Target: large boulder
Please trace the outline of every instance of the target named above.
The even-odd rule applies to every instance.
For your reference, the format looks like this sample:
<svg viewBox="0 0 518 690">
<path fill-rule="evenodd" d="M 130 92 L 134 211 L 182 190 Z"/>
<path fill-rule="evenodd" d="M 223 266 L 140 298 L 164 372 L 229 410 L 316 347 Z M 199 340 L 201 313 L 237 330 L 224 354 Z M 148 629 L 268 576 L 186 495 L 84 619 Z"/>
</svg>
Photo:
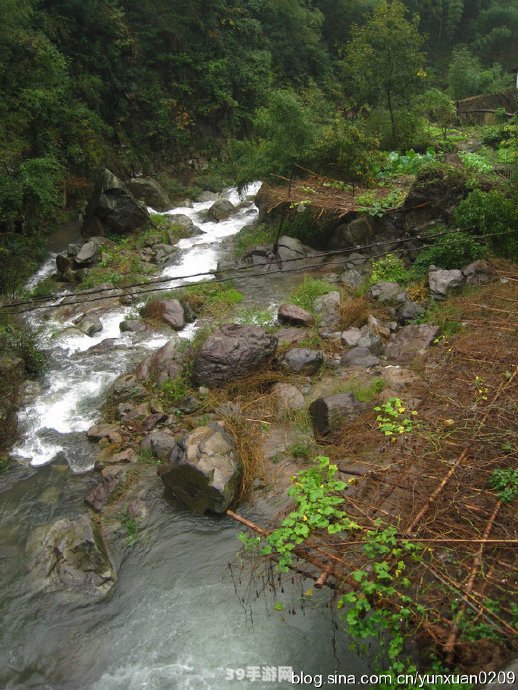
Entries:
<svg viewBox="0 0 518 690">
<path fill-rule="evenodd" d="M 329 243 L 329 248 L 333 250 L 355 247 L 370 244 L 374 236 L 374 229 L 370 220 L 367 216 L 361 216 L 349 222 L 339 225 L 334 232 Z"/>
<path fill-rule="evenodd" d="M 309 375 L 316 373 L 323 364 L 324 360 L 322 352 L 306 348 L 294 348 L 285 353 L 282 363 L 283 367 L 291 372 Z"/>
<path fill-rule="evenodd" d="M 145 206 L 137 201 L 123 182 L 107 169 L 104 174 L 96 189 L 87 209 L 81 232 L 85 238 L 98 235 L 103 236 L 111 233 L 120 234 L 128 234 L 147 225 L 151 219 Z"/>
<path fill-rule="evenodd" d="M 238 499 L 242 469 L 232 437 L 217 424 L 196 428 L 175 445 L 168 461 L 158 469 L 158 473 L 165 485 L 180 500 L 194 511 L 201 513 L 208 511 L 222 513 Z"/>
<path fill-rule="evenodd" d="M 155 431 L 145 437 L 140 446 L 145 450 L 150 450 L 153 456 L 163 461 L 168 460 L 177 443 L 176 438 L 166 431 Z"/>
<path fill-rule="evenodd" d="M 126 185 L 135 198 L 157 211 L 161 212 L 170 209 L 172 205 L 168 198 L 166 193 L 157 181 L 150 178 L 144 178 L 133 178 L 127 181 Z"/>
<path fill-rule="evenodd" d="M 277 318 L 280 323 L 293 325 L 296 326 L 310 326 L 314 321 L 313 316 L 308 312 L 299 306 L 291 304 L 282 304 L 278 310 Z"/>
<path fill-rule="evenodd" d="M 428 278 L 430 293 L 433 299 L 438 300 L 443 300 L 451 289 L 460 286 L 464 279 L 463 271 L 456 269 L 448 270 L 436 268 L 435 266 L 430 266 Z"/>
<path fill-rule="evenodd" d="M 294 410 L 304 409 L 305 405 L 304 397 L 299 389 L 295 386 L 291 384 L 279 382 L 272 387 L 272 392 L 276 399 L 276 403 L 277 415 L 282 418 L 283 416 L 288 415 Z"/>
<path fill-rule="evenodd" d="M 141 312 L 142 316 L 165 323 L 175 330 L 181 330 L 185 325 L 185 318 L 183 306 L 176 298 L 171 300 L 153 300 L 147 303 Z"/>
<path fill-rule="evenodd" d="M 346 421 L 354 418 L 370 407 L 367 404 L 359 402 L 352 393 L 342 393 L 337 395 L 322 397 L 316 400 L 310 405 L 309 410 L 313 425 L 316 432 L 320 435 L 326 435 L 337 429 Z"/>
<path fill-rule="evenodd" d="M 194 361 L 193 378 L 198 385 L 214 388 L 245 377 L 257 372 L 270 361 L 275 352 L 278 340 L 275 336 L 266 332 L 261 327 L 234 324 L 225 326 L 218 330 L 209 337 L 200 349 Z"/>
<path fill-rule="evenodd" d="M 465 179 L 451 165 L 432 169 L 424 169 L 419 172 L 401 208 L 401 215 L 405 229 L 413 235 L 427 229 L 438 222 L 444 222 L 448 223 L 454 210 L 462 199 L 467 195 L 468 191 Z"/>
<path fill-rule="evenodd" d="M 342 357 L 340 362 L 344 367 L 361 368 L 369 368 L 378 364 L 380 361 L 379 357 L 374 355 L 369 348 L 355 346 Z"/>
<path fill-rule="evenodd" d="M 217 222 L 228 219 L 235 210 L 235 206 L 229 200 L 225 199 L 221 199 L 216 201 L 208 210 L 208 218 L 212 220 Z"/>
<path fill-rule="evenodd" d="M 391 281 L 381 281 L 372 286 L 369 291 L 369 296 L 374 299 L 375 299 L 382 303 L 385 303 L 397 300 L 398 296 L 402 291 L 402 289 L 399 283 Z"/>
<path fill-rule="evenodd" d="M 283 235 L 279 239 L 277 245 L 277 254 L 279 258 L 282 261 L 307 258 L 315 254 L 314 250 L 304 244 L 298 239 Z"/>
<path fill-rule="evenodd" d="M 428 324 L 421 325 L 408 325 L 403 327 L 396 333 L 392 335 L 385 351 L 388 360 L 401 364 L 406 364 L 410 362 L 417 356 L 422 356 L 438 334 L 439 327 Z"/>
<path fill-rule="evenodd" d="M 332 291 L 315 299 L 313 307 L 318 316 L 318 322 L 320 327 L 333 331 L 339 329 L 341 319 L 340 306 L 340 293 L 337 291 Z"/>
<path fill-rule="evenodd" d="M 39 588 L 48 591 L 67 591 L 73 593 L 98 597 L 106 594 L 115 582 L 116 576 L 108 555 L 100 528 L 90 520 L 87 514 L 77 518 L 61 518 L 50 525 L 46 525 L 36 528 L 29 538 L 26 546 L 31 574 Z"/>
<path fill-rule="evenodd" d="M 178 348 L 178 339 L 173 339 L 167 343 L 158 350 L 141 361 L 136 368 L 135 373 L 139 380 L 147 380 L 154 379 L 160 384 L 169 378 L 174 379 L 182 373 L 187 355 L 186 351 Z"/>
</svg>

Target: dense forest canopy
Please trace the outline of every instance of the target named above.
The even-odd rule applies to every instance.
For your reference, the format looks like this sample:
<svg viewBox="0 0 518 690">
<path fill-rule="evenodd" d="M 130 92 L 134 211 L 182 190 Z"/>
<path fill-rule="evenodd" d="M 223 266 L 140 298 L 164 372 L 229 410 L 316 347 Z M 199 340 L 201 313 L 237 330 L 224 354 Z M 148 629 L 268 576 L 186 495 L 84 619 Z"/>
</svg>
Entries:
<svg viewBox="0 0 518 690">
<path fill-rule="evenodd" d="M 51 0 L 0 0 L 0 232 L 17 233 L 44 226 L 63 207 L 74 203 L 99 169 L 108 165 L 124 176 L 139 168 L 150 172 L 165 166 L 180 167 L 182 161 L 199 153 L 207 157 L 220 152 L 226 140 L 250 138 L 253 124 L 277 88 L 294 89 L 312 111 L 339 130 L 336 117 L 351 109 L 357 113 L 365 106 L 373 111 L 373 133 L 384 146 L 403 146 L 412 125 L 402 110 L 419 91 L 447 88 L 451 97 L 458 98 L 510 88 L 517 59 L 515 38 L 518 27 L 518 0 L 407 0 L 403 3 L 367 0 L 215 0 L 209 3 L 198 0 Z M 392 53 L 372 63 L 360 47 L 369 39 L 366 23 L 373 10 L 388 13 L 394 5 L 400 8 L 390 35 Z M 396 60 L 391 87 L 382 81 L 383 59 Z M 419 69 L 410 74 L 406 61 L 415 59 Z"/>
</svg>

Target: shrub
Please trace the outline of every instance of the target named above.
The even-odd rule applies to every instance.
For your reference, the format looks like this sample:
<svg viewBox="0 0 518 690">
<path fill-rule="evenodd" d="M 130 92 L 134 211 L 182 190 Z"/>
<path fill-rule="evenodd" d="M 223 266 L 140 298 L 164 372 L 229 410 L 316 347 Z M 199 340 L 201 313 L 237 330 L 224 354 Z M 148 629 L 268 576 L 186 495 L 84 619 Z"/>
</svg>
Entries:
<svg viewBox="0 0 518 690">
<path fill-rule="evenodd" d="M 478 174 L 488 174 L 494 172 L 493 165 L 483 156 L 477 153 L 465 152 L 459 152 L 459 156 L 465 168 L 471 172 Z"/>
<path fill-rule="evenodd" d="M 188 304 L 195 313 L 202 316 L 209 315 L 219 316 L 229 311 L 243 300 L 243 294 L 236 289 L 230 282 L 222 282 L 210 281 L 187 287 L 173 296 Z"/>
<path fill-rule="evenodd" d="M 40 348 L 38 340 L 38 333 L 19 317 L 2 313 L 0 313 L 0 355 L 14 356 L 19 357 L 24 361 L 26 373 L 30 376 L 36 377 L 44 373 L 48 360 L 47 353 Z"/>
<path fill-rule="evenodd" d="M 314 312 L 314 302 L 317 298 L 335 290 L 335 286 L 322 280 L 310 278 L 306 276 L 304 279 L 291 294 L 290 301 L 294 304 L 310 312 Z"/>
<path fill-rule="evenodd" d="M 405 266 L 403 260 L 399 257 L 393 254 L 389 254 L 376 260 L 372 264 L 369 282 L 372 285 L 381 281 L 390 281 L 404 283 L 408 281 L 409 277 L 409 272 Z"/>
<path fill-rule="evenodd" d="M 454 221 L 462 228 L 470 228 L 482 234 L 503 233 L 510 233 L 499 237 L 488 238 L 488 242 L 496 252 L 512 260 L 518 260 L 518 239 L 509 232 L 518 228 L 518 204 L 515 198 L 508 198 L 496 189 L 486 192 L 479 190 L 474 190 L 459 205 L 454 214 Z"/>
<path fill-rule="evenodd" d="M 420 277 L 424 276 L 427 272 L 430 265 L 434 265 L 443 269 L 450 269 L 459 268 L 476 260 L 484 257 L 487 253 L 487 248 L 468 233 L 459 231 L 439 237 L 433 244 L 422 251 L 421 252 L 414 263 L 412 272 L 415 276 Z"/>
</svg>

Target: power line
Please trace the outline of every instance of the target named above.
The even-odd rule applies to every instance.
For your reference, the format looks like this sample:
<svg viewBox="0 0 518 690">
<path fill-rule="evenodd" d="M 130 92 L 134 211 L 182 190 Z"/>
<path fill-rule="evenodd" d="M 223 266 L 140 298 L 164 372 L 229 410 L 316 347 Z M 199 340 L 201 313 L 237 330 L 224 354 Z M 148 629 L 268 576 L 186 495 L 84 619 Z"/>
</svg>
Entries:
<svg viewBox="0 0 518 690">
<path fill-rule="evenodd" d="M 174 286 L 154 287 L 149 282 L 135 285 L 140 285 L 150 288 L 133 293 L 126 292 L 129 286 L 122 288 L 105 288 L 101 290 L 119 293 L 108 296 L 93 297 L 89 299 L 81 299 L 63 303 L 35 306 L 24 309 L 5 312 L 11 314 L 20 314 L 45 309 L 54 309 L 69 305 L 84 304 L 111 298 L 117 298 L 125 295 L 138 296 L 156 292 L 178 290 L 207 283 L 207 279 Z M 323 264 L 319 262 L 314 264 L 307 264 L 303 267 L 298 267 L 287 269 L 270 270 L 247 274 L 245 278 L 263 278 L 286 273 L 305 271 L 314 268 L 322 268 Z M 200 276 L 213 276 L 229 272 L 227 271 L 215 271 L 157 280 L 154 284 L 192 278 Z M 284 263 L 332 255 L 342 254 L 344 250 L 332 250 L 328 252 L 313 255 L 309 257 L 303 257 L 275 262 Z M 501 233 L 489 233 L 477 237 L 481 239 L 513 234 L 517 231 L 510 231 Z M 416 238 L 405 239 L 371 245 L 366 245 L 360 248 L 372 247 L 387 244 L 394 244 L 394 242 L 406 242 Z M 376 259 L 392 254 L 402 253 L 402 248 L 376 255 Z M 236 275 L 219 278 L 217 282 L 229 282 L 235 280 Z M 343 260 L 335 262 L 328 262 L 325 266 L 343 266 Z M 229 270 L 235 271 L 255 269 L 254 265 Z M 5 309 L 15 306 L 21 306 L 22 302 L 15 305 L 5 305 L 0 308 Z M 445 235 L 456 234 L 456 230 L 440 234 Z M 433 244 L 424 244 L 421 249 L 433 246 Z M 439 234 L 427 236 L 435 239 Z M 358 247 L 346 251 L 357 251 Z M 30 304 L 33 302 L 26 302 L 22 304 Z"/>
<path fill-rule="evenodd" d="M 283 260 L 277 259 L 278 263 L 288 263 L 298 261 L 307 258 L 319 258 L 328 256 L 341 255 L 398 243 L 404 243 L 432 239 L 447 235 L 457 234 L 459 230 L 447 230 L 440 233 L 433 233 L 426 235 L 416 235 L 409 237 L 376 242 L 369 244 L 352 247 L 313 253 L 308 257 L 302 256 Z M 239 266 L 232 269 L 208 271 L 185 275 L 163 277 L 127 285 L 120 288 L 114 287 L 101 287 L 82 292 L 82 294 L 94 295 L 100 293 L 117 291 L 127 291 L 135 287 L 148 287 L 155 284 L 168 283 L 177 280 L 187 280 L 198 277 L 207 276 L 215 276 L 226 273 L 230 270 L 236 272 L 252 270 L 257 267 L 253 266 Z M 50 294 L 39 296 L 23 301 L 12 302 L 6 305 L 0 305 L 0 309 L 20 306 L 59 299 L 60 295 Z M 66 293 L 60 296 L 64 298 L 76 293 Z M 491 235 L 478 236 L 486 237 Z"/>
</svg>

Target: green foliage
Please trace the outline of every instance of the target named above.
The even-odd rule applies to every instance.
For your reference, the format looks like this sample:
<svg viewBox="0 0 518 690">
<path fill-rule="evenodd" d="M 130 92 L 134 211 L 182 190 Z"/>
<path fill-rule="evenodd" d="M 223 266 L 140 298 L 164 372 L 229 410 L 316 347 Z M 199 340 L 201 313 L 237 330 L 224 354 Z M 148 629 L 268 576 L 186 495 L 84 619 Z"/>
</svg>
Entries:
<svg viewBox="0 0 518 690">
<path fill-rule="evenodd" d="M 237 181 L 239 188 L 244 188 L 249 183 L 259 179 L 265 180 L 278 175 L 289 175 L 293 173 L 295 164 L 302 164 L 308 159 L 316 138 L 315 115 L 295 92 L 286 89 L 274 91 L 271 95 L 268 106 L 258 110 L 253 125 L 258 140 L 253 142 L 239 142 L 235 144 L 235 151 L 238 161 Z"/>
<path fill-rule="evenodd" d="M 185 287 L 174 295 L 181 301 L 188 303 L 197 316 L 224 316 L 243 300 L 243 294 L 236 289 L 231 282 L 208 281 L 199 284 Z"/>
<path fill-rule="evenodd" d="M 416 104 L 421 113 L 431 121 L 435 123 L 442 129 L 444 138 L 448 128 L 454 124 L 456 116 L 456 110 L 455 103 L 444 91 L 434 88 L 426 91 L 417 98 Z"/>
<path fill-rule="evenodd" d="M 237 257 L 241 257 L 254 247 L 260 245 L 264 245 L 273 244 L 276 232 L 274 227 L 270 225 L 261 224 L 259 225 L 249 225 L 244 227 L 234 238 L 234 252 Z"/>
<path fill-rule="evenodd" d="M 267 309 L 259 309 L 256 307 L 245 307 L 240 309 L 236 312 L 235 319 L 236 323 L 260 326 L 261 327 L 267 329 L 271 328 L 275 324 L 276 318 L 275 310 Z"/>
<path fill-rule="evenodd" d="M 378 282 L 385 281 L 404 283 L 408 282 L 410 276 L 409 272 L 401 258 L 393 254 L 389 254 L 376 260 L 372 264 L 369 279 L 369 284 L 373 285 Z"/>
<path fill-rule="evenodd" d="M 418 425 L 415 419 L 417 413 L 414 409 L 410 413 L 410 417 L 404 415 L 406 408 L 400 398 L 394 397 L 389 399 L 384 403 L 373 408 L 379 413 L 376 419 L 379 428 L 385 436 L 391 436 L 396 434 L 411 433 Z"/>
<path fill-rule="evenodd" d="M 454 99 L 459 100 L 472 96 L 483 94 L 497 93 L 509 89 L 511 85 L 511 79 L 502 69 L 501 65 L 496 64 L 487 69 L 483 69 L 480 60 L 464 45 L 459 45 L 453 50 L 448 72 L 448 81 L 450 93 Z"/>
<path fill-rule="evenodd" d="M 406 175 L 415 174 L 426 164 L 437 161 L 437 158 L 434 149 L 427 149 L 425 154 L 416 153 L 413 149 L 409 149 L 404 154 L 394 151 L 390 152 L 387 156 L 385 163 L 379 175 L 381 177 L 388 175 Z"/>
<path fill-rule="evenodd" d="M 312 313 L 314 312 L 314 302 L 317 298 L 337 289 L 331 284 L 319 279 L 315 279 L 305 276 L 303 280 L 293 291 L 290 296 L 290 302 Z"/>
<path fill-rule="evenodd" d="M 135 517 L 131 516 L 127 510 L 120 516 L 120 520 L 126 534 L 125 540 L 128 545 L 134 545 L 138 541 L 140 532 L 140 527 Z"/>
<path fill-rule="evenodd" d="M 454 214 L 454 221 L 462 228 L 472 229 L 481 234 L 507 233 L 500 237 L 493 237 L 488 239 L 494 251 L 512 260 L 518 260 L 518 240 L 515 232 L 518 225 L 518 200 L 515 196 L 511 198 L 506 197 L 503 193 L 497 190 L 492 190 L 487 192 L 480 190 L 473 190 L 459 205 Z"/>
<path fill-rule="evenodd" d="M 480 175 L 494 173 L 493 165 L 483 156 L 479 154 L 470 152 L 459 152 L 459 156 L 466 169 Z"/>
<path fill-rule="evenodd" d="M 388 209 L 393 209 L 398 207 L 403 201 L 406 195 L 405 190 L 391 190 L 387 195 L 380 195 L 378 191 L 372 190 L 357 196 L 358 210 L 367 214 L 373 217 L 383 217 Z"/>
<path fill-rule="evenodd" d="M 339 507 L 343 503 L 343 499 L 339 494 L 347 487 L 346 483 L 336 479 L 337 467 L 331 464 L 328 457 L 317 457 L 314 462 L 313 466 L 298 473 L 292 479 L 292 486 L 288 492 L 296 504 L 296 508 L 281 522 L 281 526 L 269 534 L 262 543 L 260 539 L 240 535 L 241 541 L 254 549 L 261 545 L 261 554 L 265 555 L 273 553 L 279 555 L 278 568 L 280 572 L 287 572 L 292 561 L 293 551 L 301 544 L 316 530 L 324 530 L 331 535 L 342 531 L 359 529 L 358 525 L 345 514 Z"/>
<path fill-rule="evenodd" d="M 487 256 L 487 247 L 470 234 L 460 231 L 449 231 L 442 226 L 436 226 L 435 230 L 447 233 L 437 238 L 432 245 L 422 250 L 415 261 L 412 268 L 412 274 L 417 277 L 422 277 L 426 275 L 431 264 L 443 269 L 449 269 L 460 268 L 476 260 Z"/>
<path fill-rule="evenodd" d="M 367 133 L 365 126 L 358 122 L 350 123 L 337 114 L 330 124 L 322 128 L 320 135 L 316 142 L 310 157 L 310 164 L 313 169 L 325 170 L 334 175 L 342 177 L 352 184 L 359 184 L 366 185 L 372 182 L 378 169 L 380 156 L 378 152 L 379 140 L 374 136 Z"/>
<path fill-rule="evenodd" d="M 12 357 L 19 357 L 23 360 L 27 374 L 31 377 L 37 377 L 42 375 L 46 369 L 48 362 L 48 353 L 42 349 L 39 340 L 39 333 L 19 316 L 11 315 L 0 309 L 0 355 Z"/>
<path fill-rule="evenodd" d="M 358 401 L 366 403 L 374 402 L 384 388 L 385 384 L 383 378 L 375 378 L 369 385 L 363 386 L 355 381 L 347 384 L 342 390 L 352 392 Z"/>
<path fill-rule="evenodd" d="M 354 95 L 360 103 L 367 102 L 372 105 L 385 104 L 390 114 L 393 146 L 400 146 L 398 102 L 409 97 L 418 92 L 426 75 L 423 68 L 424 56 L 421 51 L 423 40 L 418 31 L 418 19 L 407 20 L 407 10 L 400 0 L 387 1 L 382 0 L 376 6 L 365 25 L 354 27 L 351 40 L 345 50 L 345 69 L 350 79 Z"/>
<path fill-rule="evenodd" d="M 490 480 L 490 487 L 497 492 L 499 497 L 502 502 L 509 503 L 515 500 L 518 496 L 518 470 L 511 468 L 505 469 L 497 469 L 492 472 Z"/>
<path fill-rule="evenodd" d="M 173 405 L 183 402 L 190 394 L 190 389 L 189 384 L 183 376 L 178 376 L 171 379 L 167 379 L 160 385 L 159 390 L 166 402 Z"/>
</svg>

